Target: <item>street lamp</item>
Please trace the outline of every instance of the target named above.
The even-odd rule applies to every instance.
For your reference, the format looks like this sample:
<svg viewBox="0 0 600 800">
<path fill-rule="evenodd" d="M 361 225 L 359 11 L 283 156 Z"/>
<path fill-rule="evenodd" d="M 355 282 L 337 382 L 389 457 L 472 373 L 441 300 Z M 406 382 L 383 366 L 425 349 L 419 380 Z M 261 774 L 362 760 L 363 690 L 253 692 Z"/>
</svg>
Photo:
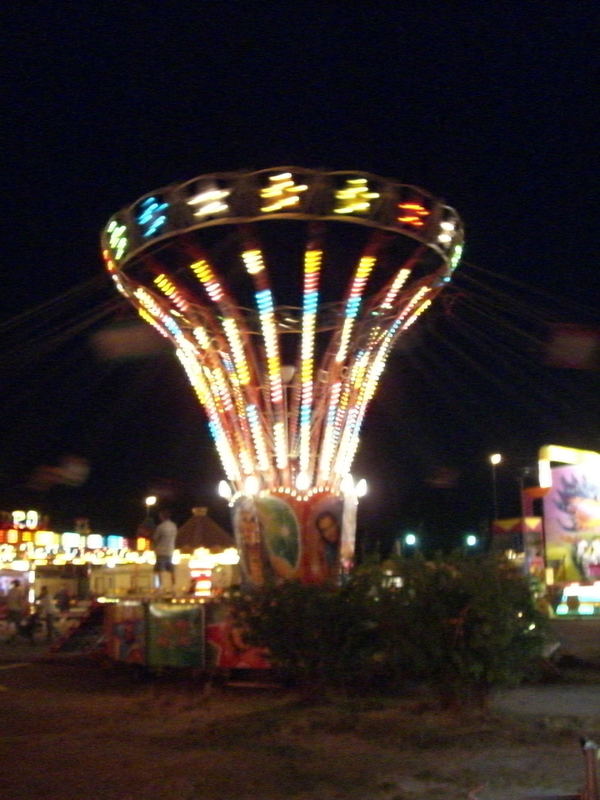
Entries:
<svg viewBox="0 0 600 800">
<path fill-rule="evenodd" d="M 418 546 L 418 538 L 416 534 L 410 531 L 405 533 L 403 540 L 404 547 L 403 549 L 405 555 L 409 555 L 415 552 Z"/>
<path fill-rule="evenodd" d="M 155 523 L 151 514 L 151 509 L 158 502 L 158 498 L 154 495 L 149 495 L 144 498 L 144 505 L 146 510 L 145 517 L 143 521 L 138 528 L 137 535 L 142 537 L 152 539 Z"/>
<path fill-rule="evenodd" d="M 496 475 L 496 466 L 502 462 L 502 455 L 499 453 L 495 453 L 489 456 L 492 472 L 492 481 L 493 503 L 493 519 L 498 520 L 498 502 L 497 498 Z"/>
</svg>

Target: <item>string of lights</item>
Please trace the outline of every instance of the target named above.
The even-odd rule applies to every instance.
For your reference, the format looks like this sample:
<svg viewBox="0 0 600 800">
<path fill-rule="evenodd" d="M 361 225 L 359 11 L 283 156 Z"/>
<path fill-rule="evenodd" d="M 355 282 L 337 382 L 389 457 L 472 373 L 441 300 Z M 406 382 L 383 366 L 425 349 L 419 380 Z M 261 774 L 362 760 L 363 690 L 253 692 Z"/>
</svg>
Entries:
<svg viewBox="0 0 600 800">
<path fill-rule="evenodd" d="M 104 258 L 118 290 L 134 304 L 141 316 L 172 342 L 203 407 L 233 495 L 246 491 L 248 478 L 258 479 L 259 486 L 270 491 L 307 492 L 318 488 L 336 493 L 351 468 L 358 444 L 361 424 L 396 338 L 413 324 L 449 280 L 462 252 L 462 224 L 454 211 L 423 191 L 365 173 L 326 173 L 294 167 L 247 174 L 220 174 L 201 177 L 148 195 L 113 216 L 102 234 Z M 270 262 L 266 221 L 293 219 L 307 224 L 307 242 L 300 265 L 286 264 L 286 271 L 298 269 L 302 282 L 295 352 L 290 360 L 277 295 L 278 270 Z M 328 228 L 318 236 L 313 235 L 316 223 L 332 226 L 340 221 L 365 227 L 366 240 L 352 270 L 339 263 L 341 296 L 336 323 L 329 319 L 327 344 L 323 345 L 325 329 L 320 323 L 320 285 L 327 253 Z M 227 286 L 236 261 L 219 266 L 200 235 L 219 226 L 235 227 L 240 242 L 237 257 L 249 279 L 256 311 L 248 313 Z M 195 232 L 196 259 L 184 262 L 176 246 L 184 238 L 189 253 L 190 233 Z M 392 250 L 398 239 L 413 243 L 404 256 Z M 267 237 L 267 251 L 259 241 Z M 157 259 L 154 246 L 162 247 Z M 257 326 L 250 320 L 256 312 Z"/>
</svg>

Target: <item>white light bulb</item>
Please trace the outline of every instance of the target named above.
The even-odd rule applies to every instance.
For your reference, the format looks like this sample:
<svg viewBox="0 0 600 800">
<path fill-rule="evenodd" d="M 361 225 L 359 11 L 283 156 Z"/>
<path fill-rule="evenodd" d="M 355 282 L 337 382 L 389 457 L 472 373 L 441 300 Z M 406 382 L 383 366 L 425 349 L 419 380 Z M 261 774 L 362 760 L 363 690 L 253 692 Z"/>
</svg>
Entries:
<svg viewBox="0 0 600 800">
<path fill-rule="evenodd" d="M 254 495 L 258 493 L 260 487 L 260 483 L 258 477 L 254 475 L 250 475 L 245 479 L 244 486 L 244 490 L 247 495 Z"/>
<path fill-rule="evenodd" d="M 295 483 L 296 487 L 299 491 L 303 491 L 309 488 L 310 484 L 310 479 L 307 473 L 303 472 L 300 472 L 297 477 Z"/>
<path fill-rule="evenodd" d="M 232 490 L 228 482 L 224 480 L 221 480 L 218 485 L 218 492 L 219 496 L 227 500 L 231 498 L 232 494 Z"/>
<path fill-rule="evenodd" d="M 354 479 L 350 473 L 346 473 L 342 479 L 340 485 L 341 491 L 345 494 L 350 494 L 354 492 Z"/>
<path fill-rule="evenodd" d="M 360 478 L 356 484 L 355 488 L 355 492 L 357 497 L 364 497 L 368 491 L 368 487 L 366 479 Z"/>
</svg>

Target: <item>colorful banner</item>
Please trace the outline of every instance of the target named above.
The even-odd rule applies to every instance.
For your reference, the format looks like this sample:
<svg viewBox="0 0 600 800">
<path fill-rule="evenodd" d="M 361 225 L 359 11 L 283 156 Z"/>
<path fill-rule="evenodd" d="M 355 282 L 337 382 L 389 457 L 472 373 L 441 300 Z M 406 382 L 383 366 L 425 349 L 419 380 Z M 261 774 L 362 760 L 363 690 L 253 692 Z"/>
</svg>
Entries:
<svg viewBox="0 0 600 800">
<path fill-rule="evenodd" d="M 145 605 L 140 602 L 131 603 L 106 604 L 104 615 L 104 631 L 106 646 L 106 650 L 108 657 L 116 661 L 134 664 L 145 664 L 146 658 L 145 642 L 146 638 L 146 618 Z"/>
<path fill-rule="evenodd" d="M 148 605 L 147 618 L 147 665 L 152 668 L 161 667 L 204 667 L 205 658 L 204 635 L 204 609 L 202 605 L 184 606 L 161 603 L 152 603 Z"/>
</svg>

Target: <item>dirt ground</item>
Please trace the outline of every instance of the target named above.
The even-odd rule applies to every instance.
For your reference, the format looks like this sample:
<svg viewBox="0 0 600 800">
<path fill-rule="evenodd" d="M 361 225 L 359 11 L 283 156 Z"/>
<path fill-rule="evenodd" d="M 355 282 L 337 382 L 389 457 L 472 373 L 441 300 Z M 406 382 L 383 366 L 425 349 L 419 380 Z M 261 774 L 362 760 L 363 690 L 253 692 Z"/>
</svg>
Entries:
<svg viewBox="0 0 600 800">
<path fill-rule="evenodd" d="M 397 800 L 440 799 L 517 800 L 521 797 L 573 793 L 583 787 L 583 762 L 577 739 L 582 732 L 600 739 L 600 677 L 583 676 L 599 716 L 583 718 L 542 708 L 543 713 L 521 715 L 504 701 L 511 693 L 501 695 L 489 713 L 466 717 L 441 712 L 426 694 L 416 693 L 395 699 L 342 699 L 309 705 L 282 688 L 240 685 L 204 688 L 196 681 L 176 675 L 139 681 L 126 668 L 103 665 L 93 658 L 17 660 L 5 651 L 0 661 L 0 703 L 3 734 L 0 746 L 0 796 L 5 800 L 84 800 L 338 800 Z M 556 697 L 569 686 L 557 676 Z"/>
</svg>

